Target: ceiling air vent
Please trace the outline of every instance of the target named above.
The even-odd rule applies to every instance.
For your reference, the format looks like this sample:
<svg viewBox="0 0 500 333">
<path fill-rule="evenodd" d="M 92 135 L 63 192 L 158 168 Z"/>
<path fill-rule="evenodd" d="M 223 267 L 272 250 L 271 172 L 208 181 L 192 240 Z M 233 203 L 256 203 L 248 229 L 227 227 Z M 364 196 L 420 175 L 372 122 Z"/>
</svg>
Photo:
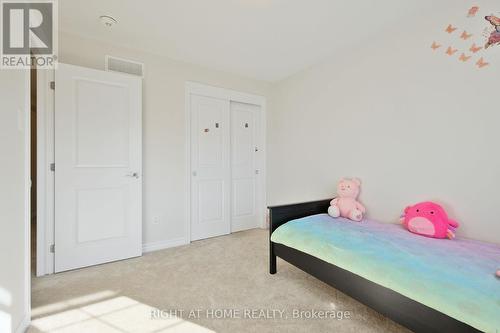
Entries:
<svg viewBox="0 0 500 333">
<path fill-rule="evenodd" d="M 141 63 L 112 56 L 105 56 L 105 67 L 107 71 L 118 72 L 141 77 L 145 76 L 144 75 L 144 65 L 145 64 Z"/>
</svg>

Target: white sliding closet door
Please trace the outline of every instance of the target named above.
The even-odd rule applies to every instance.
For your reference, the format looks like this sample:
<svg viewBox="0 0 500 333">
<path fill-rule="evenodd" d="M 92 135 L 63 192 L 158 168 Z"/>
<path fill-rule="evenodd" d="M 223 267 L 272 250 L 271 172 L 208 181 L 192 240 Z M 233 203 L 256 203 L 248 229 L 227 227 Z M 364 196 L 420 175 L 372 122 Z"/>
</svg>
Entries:
<svg viewBox="0 0 500 333">
<path fill-rule="evenodd" d="M 262 187 L 260 171 L 261 167 L 260 149 L 261 145 L 261 106 L 231 101 L 222 97 L 218 98 L 194 94 L 190 94 L 188 99 L 191 119 L 191 222 L 191 241 L 223 235 L 235 232 L 259 227 L 263 217 L 263 201 L 261 197 Z"/>
<path fill-rule="evenodd" d="M 259 175 L 259 144 L 258 139 L 260 136 L 259 128 L 260 120 L 260 107 L 255 105 L 241 103 L 235 102 L 231 102 L 231 181 L 232 185 L 231 202 L 231 228 L 233 232 L 254 228 L 258 227 L 259 211 L 258 212 Z"/>
<path fill-rule="evenodd" d="M 192 174 L 191 189 L 191 241 L 218 236 L 230 233 L 230 165 L 229 152 L 230 142 L 230 123 L 229 119 L 230 107 L 230 101 L 197 95 L 190 95 L 191 109 L 191 170 Z"/>
</svg>

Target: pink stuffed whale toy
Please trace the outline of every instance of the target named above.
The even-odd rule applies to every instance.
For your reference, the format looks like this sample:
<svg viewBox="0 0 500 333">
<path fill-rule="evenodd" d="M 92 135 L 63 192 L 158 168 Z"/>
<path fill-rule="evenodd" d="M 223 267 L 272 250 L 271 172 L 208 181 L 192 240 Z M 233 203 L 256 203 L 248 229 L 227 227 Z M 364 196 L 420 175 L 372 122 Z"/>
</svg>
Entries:
<svg viewBox="0 0 500 333">
<path fill-rule="evenodd" d="M 458 222 L 448 218 L 448 216 L 444 209 L 438 204 L 431 202 L 423 202 L 412 206 L 406 207 L 404 215 L 402 218 L 402 223 L 410 232 L 428 237 L 437 238 L 446 238 L 453 239 L 455 236 L 455 229 L 459 226 Z"/>
<path fill-rule="evenodd" d="M 363 219 L 363 215 L 366 211 L 365 207 L 360 203 L 357 200 L 360 190 L 361 181 L 357 178 L 349 179 L 342 178 L 337 186 L 337 197 L 330 202 L 330 206 L 328 210 L 328 214 L 333 217 L 338 217 L 340 216 L 358 222 Z"/>
</svg>

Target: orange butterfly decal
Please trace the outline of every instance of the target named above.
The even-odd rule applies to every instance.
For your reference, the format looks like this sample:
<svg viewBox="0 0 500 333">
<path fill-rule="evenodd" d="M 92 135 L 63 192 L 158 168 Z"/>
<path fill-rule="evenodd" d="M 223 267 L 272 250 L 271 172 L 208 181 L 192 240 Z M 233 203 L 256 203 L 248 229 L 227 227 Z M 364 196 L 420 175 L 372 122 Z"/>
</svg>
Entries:
<svg viewBox="0 0 500 333">
<path fill-rule="evenodd" d="M 463 53 L 462 53 L 459 58 L 460 61 L 464 62 L 468 61 L 471 57 L 472 56 L 467 56 Z"/>
<path fill-rule="evenodd" d="M 441 45 L 436 43 L 435 41 L 434 41 L 431 46 L 432 49 L 435 50 L 436 50 L 441 47 Z"/>
<path fill-rule="evenodd" d="M 482 68 L 489 65 L 489 63 L 485 62 L 483 58 L 481 57 L 476 63 L 476 65 L 480 68 Z"/>
<path fill-rule="evenodd" d="M 445 31 L 450 34 L 454 32 L 456 29 L 457 31 L 457 28 L 452 26 L 453 25 L 449 24 Z"/>
<path fill-rule="evenodd" d="M 476 53 L 482 49 L 482 47 L 480 46 L 478 46 L 474 43 L 469 50 L 474 53 Z"/>
<path fill-rule="evenodd" d="M 448 47 L 446 51 L 446 54 L 451 56 L 455 54 L 458 50 L 459 49 L 452 49 L 452 47 Z"/>
<path fill-rule="evenodd" d="M 465 40 L 466 40 L 472 36 L 472 34 L 468 34 L 466 31 L 462 31 L 464 32 L 462 33 L 460 38 L 461 38 Z"/>
<path fill-rule="evenodd" d="M 474 17 L 477 13 L 479 11 L 479 7 L 478 6 L 474 6 L 472 7 L 471 7 L 469 11 L 468 12 L 467 18 L 468 17 Z"/>
</svg>

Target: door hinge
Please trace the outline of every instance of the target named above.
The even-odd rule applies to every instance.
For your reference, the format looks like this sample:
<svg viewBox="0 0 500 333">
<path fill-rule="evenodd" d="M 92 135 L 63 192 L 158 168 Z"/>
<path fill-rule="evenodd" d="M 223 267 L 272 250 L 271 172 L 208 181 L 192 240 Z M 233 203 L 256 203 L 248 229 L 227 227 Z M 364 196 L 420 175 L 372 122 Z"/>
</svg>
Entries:
<svg viewBox="0 0 500 333">
<path fill-rule="evenodd" d="M 55 172 L 55 163 L 51 163 L 50 166 L 50 171 Z"/>
<path fill-rule="evenodd" d="M 50 89 L 55 90 L 55 81 L 50 81 Z"/>
<path fill-rule="evenodd" d="M 51 244 L 53 245 L 50 245 L 50 253 L 55 253 L 55 244 Z"/>
</svg>

